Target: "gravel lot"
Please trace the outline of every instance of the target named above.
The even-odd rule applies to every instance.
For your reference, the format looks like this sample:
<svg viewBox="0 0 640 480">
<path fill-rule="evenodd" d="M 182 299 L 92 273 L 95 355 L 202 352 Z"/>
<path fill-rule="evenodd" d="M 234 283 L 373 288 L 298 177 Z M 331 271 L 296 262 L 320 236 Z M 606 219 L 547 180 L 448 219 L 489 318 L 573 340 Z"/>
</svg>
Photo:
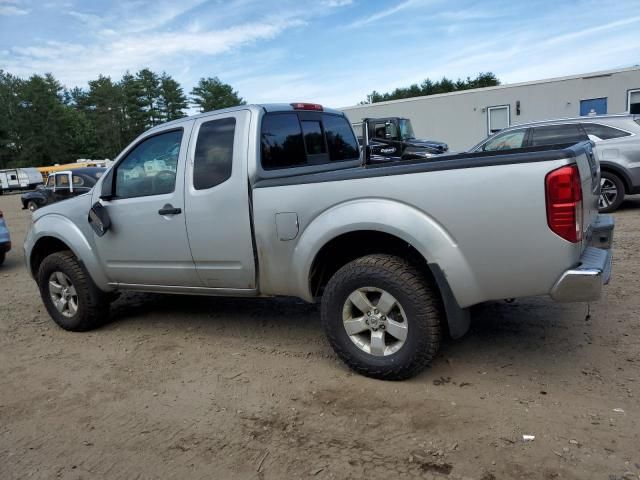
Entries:
<svg viewBox="0 0 640 480">
<path fill-rule="evenodd" d="M 333 354 L 322 334 L 317 307 L 286 299 L 246 300 L 128 294 L 113 305 L 110 324 L 90 333 L 68 333 L 55 326 L 43 309 L 36 286 L 24 269 L 21 246 L 31 215 L 19 208 L 19 196 L 4 195 L 0 200 L 15 245 L 0 273 L 0 478 L 129 479 L 166 478 L 210 479 L 361 478 L 587 479 L 640 479 L 640 198 L 628 200 L 616 216 L 614 279 L 601 300 L 591 305 L 590 320 L 585 305 L 558 305 L 543 297 L 483 305 L 474 309 L 472 331 L 460 341 L 446 341 L 434 365 L 415 379 L 399 383 L 377 381 L 351 374 Z M 523 442 L 522 434 L 536 435 L 533 441 Z"/>
</svg>

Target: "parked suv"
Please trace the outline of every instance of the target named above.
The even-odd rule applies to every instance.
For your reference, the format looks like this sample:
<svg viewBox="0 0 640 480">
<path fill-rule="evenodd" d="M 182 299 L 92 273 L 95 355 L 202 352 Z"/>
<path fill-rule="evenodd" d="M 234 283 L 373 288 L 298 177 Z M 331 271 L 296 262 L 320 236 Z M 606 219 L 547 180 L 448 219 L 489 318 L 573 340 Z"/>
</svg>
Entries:
<svg viewBox="0 0 640 480">
<path fill-rule="evenodd" d="M 640 194 L 640 116 L 624 114 L 569 118 L 516 125 L 505 129 L 487 138 L 472 148 L 471 152 L 506 150 L 526 147 L 556 144 L 572 144 L 589 139 L 595 143 L 595 151 L 601 166 L 601 191 L 599 199 L 599 207 L 601 212 L 607 213 L 615 211 L 623 201 L 625 195 Z"/>
</svg>

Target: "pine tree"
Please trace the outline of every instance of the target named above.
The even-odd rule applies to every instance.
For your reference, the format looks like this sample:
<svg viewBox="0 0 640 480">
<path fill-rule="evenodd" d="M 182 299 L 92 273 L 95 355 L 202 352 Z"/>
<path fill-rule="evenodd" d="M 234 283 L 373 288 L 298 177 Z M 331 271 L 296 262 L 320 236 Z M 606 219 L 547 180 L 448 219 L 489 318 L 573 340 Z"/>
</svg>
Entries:
<svg viewBox="0 0 640 480">
<path fill-rule="evenodd" d="M 162 122 L 159 101 L 160 103 L 160 80 L 159 75 L 146 68 L 139 71 L 136 75 L 136 80 L 140 89 L 140 99 L 142 103 L 145 114 L 145 127 L 150 128 Z"/>
<path fill-rule="evenodd" d="M 162 119 L 165 121 L 169 121 L 184 117 L 185 115 L 184 111 L 188 106 L 187 99 L 180 84 L 164 72 L 160 78 L 160 96 L 159 107 Z"/>
<path fill-rule="evenodd" d="M 143 92 L 140 84 L 134 76 L 127 71 L 119 83 L 122 93 L 122 100 L 121 109 L 123 117 L 121 127 L 122 136 L 125 144 L 129 143 L 146 129 L 146 113 L 144 109 L 144 103 L 142 99 Z"/>
<path fill-rule="evenodd" d="M 216 77 L 200 78 L 197 86 L 193 88 L 191 92 L 192 102 L 199 107 L 201 112 L 209 111 L 246 104 L 244 100 L 238 96 L 238 92 L 234 91 L 231 85 L 222 82 Z"/>
</svg>

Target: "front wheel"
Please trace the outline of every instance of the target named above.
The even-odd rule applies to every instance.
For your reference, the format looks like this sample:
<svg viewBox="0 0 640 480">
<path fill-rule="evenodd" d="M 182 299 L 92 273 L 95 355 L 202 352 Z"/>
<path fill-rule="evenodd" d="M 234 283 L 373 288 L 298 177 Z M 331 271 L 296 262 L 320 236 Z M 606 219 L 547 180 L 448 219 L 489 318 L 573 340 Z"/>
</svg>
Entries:
<svg viewBox="0 0 640 480">
<path fill-rule="evenodd" d="M 108 315 L 109 307 L 109 296 L 97 288 L 85 270 L 73 254 L 68 250 L 51 254 L 44 259 L 38 271 L 38 285 L 44 305 L 52 319 L 63 329 L 71 331 L 86 331 L 101 325 Z"/>
<path fill-rule="evenodd" d="M 322 300 L 322 322 L 330 344 L 341 359 L 351 368 L 357 372 L 370 377 L 389 380 L 399 380 L 408 378 L 420 372 L 435 356 L 439 348 L 442 332 L 443 314 L 439 295 L 435 287 L 414 267 L 404 259 L 388 255 L 369 255 L 353 261 L 341 268 L 328 282 Z"/>
<path fill-rule="evenodd" d="M 601 174 L 600 188 L 599 205 L 599 211 L 603 213 L 611 213 L 618 209 L 624 199 L 625 191 L 623 182 L 618 175 L 604 170 Z"/>
<path fill-rule="evenodd" d="M 32 200 L 27 202 L 27 209 L 32 212 L 33 212 L 38 209 L 38 206 L 36 202 Z"/>
</svg>

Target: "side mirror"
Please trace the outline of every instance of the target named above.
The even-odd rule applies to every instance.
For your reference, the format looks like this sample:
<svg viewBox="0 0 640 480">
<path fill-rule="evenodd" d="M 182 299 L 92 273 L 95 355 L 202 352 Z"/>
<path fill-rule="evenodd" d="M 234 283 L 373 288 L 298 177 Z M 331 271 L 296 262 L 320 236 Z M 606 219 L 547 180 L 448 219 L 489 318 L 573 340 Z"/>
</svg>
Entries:
<svg viewBox="0 0 640 480">
<path fill-rule="evenodd" d="M 108 231 L 111 225 L 110 218 L 106 209 L 97 201 L 92 207 L 89 212 L 88 219 L 90 225 L 96 234 L 101 237 Z"/>
<path fill-rule="evenodd" d="M 113 186 L 113 170 L 110 170 L 104 178 L 101 187 L 101 193 L 100 198 L 104 200 L 109 200 L 113 199 L 114 195 Z"/>
</svg>

